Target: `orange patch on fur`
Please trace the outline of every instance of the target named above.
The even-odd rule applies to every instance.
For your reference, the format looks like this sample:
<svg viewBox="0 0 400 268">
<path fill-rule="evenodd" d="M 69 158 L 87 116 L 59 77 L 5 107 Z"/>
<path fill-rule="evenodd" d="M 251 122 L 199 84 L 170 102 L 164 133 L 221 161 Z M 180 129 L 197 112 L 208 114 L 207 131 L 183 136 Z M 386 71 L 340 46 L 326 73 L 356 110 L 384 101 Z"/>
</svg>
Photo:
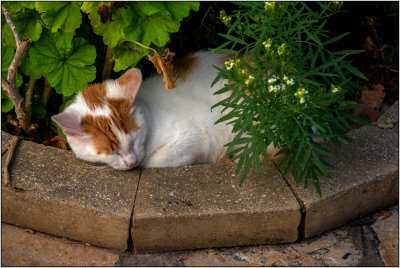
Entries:
<svg viewBox="0 0 400 268">
<path fill-rule="evenodd" d="M 218 164 L 225 164 L 230 162 L 230 160 L 234 157 L 232 156 L 228 156 L 226 155 L 222 157 L 218 162 Z"/>
<path fill-rule="evenodd" d="M 130 69 L 127 71 L 117 80 L 119 85 L 123 87 L 126 86 L 127 86 L 133 82 L 131 81 L 135 81 L 139 79 L 140 79 L 140 73 L 134 70 L 134 69 Z"/>
<path fill-rule="evenodd" d="M 193 54 L 189 54 L 181 58 L 176 59 L 173 64 L 174 68 L 173 75 L 176 79 L 180 79 L 183 80 L 187 79 L 190 75 L 194 71 L 198 64 L 198 58 Z"/>
<path fill-rule="evenodd" d="M 85 115 L 81 121 L 81 129 L 92 137 L 94 148 L 97 153 L 111 154 L 119 148 L 119 142 L 117 137 L 112 129 L 111 120 L 104 116 L 99 116 Z"/>
<path fill-rule="evenodd" d="M 111 114 L 110 119 L 111 117 L 112 122 L 117 128 L 125 133 L 129 133 L 133 131 L 138 129 L 139 127 L 137 120 L 131 116 L 130 111 L 130 101 L 126 99 L 107 98 L 108 106 L 111 110 Z"/>
<path fill-rule="evenodd" d="M 80 92 L 81 96 L 84 100 L 89 109 L 93 111 L 97 108 L 101 108 L 103 107 L 105 103 L 106 93 L 106 87 L 105 83 L 95 83 L 90 85 L 84 90 L 85 91 Z"/>
</svg>

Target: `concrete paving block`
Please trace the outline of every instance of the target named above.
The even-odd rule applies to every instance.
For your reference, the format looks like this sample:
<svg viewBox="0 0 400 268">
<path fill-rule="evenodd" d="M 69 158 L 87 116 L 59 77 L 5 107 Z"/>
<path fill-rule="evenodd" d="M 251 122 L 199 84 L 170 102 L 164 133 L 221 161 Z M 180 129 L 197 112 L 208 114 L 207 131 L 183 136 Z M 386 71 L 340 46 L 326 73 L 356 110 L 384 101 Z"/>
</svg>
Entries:
<svg viewBox="0 0 400 268">
<path fill-rule="evenodd" d="M 119 258 L 119 252 L 112 250 L 89 245 L 83 243 L 36 232 L 29 229 L 24 229 L 3 223 L 1 225 L 1 238 L 2 242 L 1 255 L 1 266 L 40 267 L 59 267 L 61 266 L 66 267 L 81 266 L 79 267 L 96 266 L 101 266 L 105 267 L 114 266 Z"/>
<path fill-rule="evenodd" d="M 301 215 L 299 205 L 291 191 L 278 172 L 272 168 L 262 168 L 262 178 L 257 177 L 256 172 L 251 172 L 241 187 L 238 186 L 240 176 L 235 174 L 236 164 L 221 164 L 219 165 L 200 165 L 185 167 L 158 169 L 146 169 L 142 171 L 133 216 L 132 234 L 135 252 L 139 252 L 216 247 L 223 246 L 234 246 L 256 244 L 292 242 L 297 240 Z"/>
<path fill-rule="evenodd" d="M 2 222 L 12 224 L 46 233 L 52 234 L 101 246 L 121 250 L 126 250 L 128 246 L 130 219 L 140 172 L 139 170 L 127 171 L 117 171 L 110 169 L 101 169 L 78 159 L 70 152 L 26 141 L 21 141 L 15 152 L 14 158 L 9 169 L 13 184 L 26 192 L 16 192 L 7 187 L 2 183 Z M 11 138 L 9 134 L 2 132 L 2 147 L 4 151 Z"/>
<path fill-rule="evenodd" d="M 304 237 L 308 238 L 345 223 L 360 216 L 392 204 L 398 201 L 399 173 L 399 153 L 398 134 L 391 130 L 365 126 L 348 135 L 354 142 L 343 141 L 341 147 L 337 148 L 331 143 L 324 144 L 337 158 L 323 158 L 337 168 L 335 169 L 326 169 L 333 179 L 329 180 L 321 176 L 319 180 L 323 197 L 318 195 L 312 182 L 310 182 L 308 188 L 304 189 L 302 183 L 297 187 L 293 178 L 289 175 L 287 179 L 303 204 L 305 209 Z"/>
</svg>

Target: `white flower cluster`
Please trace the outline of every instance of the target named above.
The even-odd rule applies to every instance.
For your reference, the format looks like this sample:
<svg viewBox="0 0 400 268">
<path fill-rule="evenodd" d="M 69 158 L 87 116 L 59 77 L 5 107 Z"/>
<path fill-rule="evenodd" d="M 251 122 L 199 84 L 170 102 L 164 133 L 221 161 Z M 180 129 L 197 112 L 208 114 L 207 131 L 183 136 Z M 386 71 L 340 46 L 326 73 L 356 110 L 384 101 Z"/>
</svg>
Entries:
<svg viewBox="0 0 400 268">
<path fill-rule="evenodd" d="M 229 25 L 231 21 L 231 17 L 224 16 L 223 15 L 222 20 L 225 25 Z"/>
<path fill-rule="evenodd" d="M 283 55 L 286 49 L 286 44 L 284 43 L 285 44 L 281 44 L 278 48 L 278 53 L 280 56 Z"/>
<path fill-rule="evenodd" d="M 267 51 L 271 48 L 272 42 L 272 41 L 269 37 L 267 41 L 263 41 L 262 43 L 266 51 Z"/>
<path fill-rule="evenodd" d="M 294 79 L 292 77 L 290 78 L 285 75 L 284 74 L 283 80 L 286 84 L 290 86 L 294 85 Z"/>
<path fill-rule="evenodd" d="M 308 94 L 308 91 L 306 90 L 302 87 L 300 87 L 296 92 L 294 95 L 298 98 L 300 103 L 303 104 L 305 102 L 305 98 Z"/>
<path fill-rule="evenodd" d="M 225 25 L 227 26 L 229 25 L 231 21 L 231 17 L 228 17 L 226 14 L 225 10 L 221 10 L 220 13 L 220 18 Z"/>
<path fill-rule="evenodd" d="M 226 60 L 225 65 L 226 68 L 229 72 L 235 65 L 235 61 L 231 59 L 227 61 Z"/>
<path fill-rule="evenodd" d="M 245 83 L 247 86 L 251 85 L 254 81 L 255 78 L 253 77 L 255 76 L 249 75 L 247 79 L 245 79 Z"/>
<path fill-rule="evenodd" d="M 280 87 L 282 86 L 280 85 L 275 85 L 275 83 L 277 80 L 277 78 L 273 77 L 272 77 L 268 79 L 268 85 L 269 83 L 268 90 L 271 93 L 276 93 L 283 88 Z"/>
<path fill-rule="evenodd" d="M 331 92 L 335 94 L 337 94 L 341 92 L 342 88 L 339 86 L 332 85 L 331 88 Z"/>
<path fill-rule="evenodd" d="M 283 81 L 285 83 L 281 84 L 276 84 L 276 83 L 279 79 L 279 77 L 272 77 L 268 79 L 268 85 L 269 83 L 268 90 L 271 93 L 276 93 L 280 90 L 285 89 L 285 85 L 288 86 L 293 86 L 295 82 L 294 78 L 293 77 L 289 77 L 285 75 L 284 74 Z"/>
<path fill-rule="evenodd" d="M 265 5 L 264 6 L 265 10 L 274 9 L 275 5 L 275 2 L 266 2 L 264 3 Z"/>
</svg>

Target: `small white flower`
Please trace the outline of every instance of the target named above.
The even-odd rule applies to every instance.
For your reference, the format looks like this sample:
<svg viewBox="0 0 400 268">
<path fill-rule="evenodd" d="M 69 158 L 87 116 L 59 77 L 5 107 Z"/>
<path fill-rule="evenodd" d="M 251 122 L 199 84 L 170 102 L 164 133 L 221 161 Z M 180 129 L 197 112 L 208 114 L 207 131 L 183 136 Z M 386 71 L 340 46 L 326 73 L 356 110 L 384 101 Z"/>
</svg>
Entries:
<svg viewBox="0 0 400 268">
<path fill-rule="evenodd" d="M 270 93 L 277 93 L 279 89 L 279 87 L 275 85 L 270 85 L 268 88 Z"/>
<path fill-rule="evenodd" d="M 337 94 L 341 92 L 341 87 L 339 86 L 332 85 L 331 88 L 332 93 Z"/>
<path fill-rule="evenodd" d="M 228 71 L 232 69 L 234 67 L 234 63 L 232 59 L 230 59 L 230 60 L 225 62 L 225 66 Z"/>
<path fill-rule="evenodd" d="M 230 24 L 231 20 L 231 17 L 224 16 L 223 18 L 222 16 L 222 20 L 225 25 L 226 25 Z"/>
<path fill-rule="evenodd" d="M 278 49 L 278 53 L 280 56 L 284 54 L 286 48 L 286 44 L 283 44 L 279 46 Z"/>
<path fill-rule="evenodd" d="M 266 50 L 270 50 L 269 49 L 271 46 L 271 44 L 266 42 L 265 40 L 264 42 L 262 42 L 263 45 Z"/>
<path fill-rule="evenodd" d="M 291 85 L 289 86 L 294 85 L 294 80 L 295 79 L 291 78 L 286 81 L 287 85 Z"/>
<path fill-rule="evenodd" d="M 245 80 L 245 84 L 248 85 L 250 85 L 254 80 L 255 79 L 254 76 L 250 75 L 249 75 L 247 79 Z"/>
<path fill-rule="evenodd" d="M 275 5 L 275 2 L 265 2 L 265 6 L 264 7 L 266 10 L 271 9 L 273 9 Z"/>
<path fill-rule="evenodd" d="M 268 78 L 268 83 L 271 84 L 275 83 L 277 80 L 277 79 L 273 77 L 269 79 Z"/>
<path fill-rule="evenodd" d="M 302 87 L 301 87 L 294 93 L 296 94 L 294 94 L 296 98 L 298 98 L 300 103 L 303 104 L 305 102 L 305 98 L 308 94 L 308 91 L 306 90 Z"/>
</svg>

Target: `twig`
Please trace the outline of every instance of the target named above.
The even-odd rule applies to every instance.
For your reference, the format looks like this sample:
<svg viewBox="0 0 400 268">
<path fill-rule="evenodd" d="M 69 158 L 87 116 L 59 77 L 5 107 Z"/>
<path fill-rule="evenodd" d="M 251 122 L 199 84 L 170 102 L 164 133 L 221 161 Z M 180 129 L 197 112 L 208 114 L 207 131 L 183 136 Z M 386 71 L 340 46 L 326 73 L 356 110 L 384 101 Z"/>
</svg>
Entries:
<svg viewBox="0 0 400 268">
<path fill-rule="evenodd" d="M 34 90 L 37 79 L 31 78 L 30 77 L 25 93 L 26 109 L 27 123 L 30 124 L 31 114 L 32 110 L 32 106 L 33 90 Z"/>
<path fill-rule="evenodd" d="M 48 101 L 50 97 L 52 90 L 52 88 L 47 79 L 45 79 L 44 90 L 42 96 L 41 101 L 45 107 L 46 106 L 47 106 Z"/>
<path fill-rule="evenodd" d="M 29 39 L 21 41 L 20 36 L 14 23 L 8 10 L 3 6 L 2 7 L 4 14 L 5 18 L 13 33 L 15 38 L 17 48 L 14 57 L 8 69 L 7 81 L 2 81 L 2 85 L 4 93 L 13 101 L 15 107 L 15 111 L 21 128 L 28 134 L 33 128 L 30 123 L 27 117 L 26 110 L 25 102 L 19 93 L 16 87 L 16 83 L 15 83 L 18 66 L 27 47 L 30 41 Z"/>
<path fill-rule="evenodd" d="M 397 67 L 395 66 L 387 65 L 379 64 L 378 65 L 372 66 L 369 67 L 372 68 L 384 68 L 388 70 L 389 71 L 398 73 L 399 71 L 395 69 L 389 68 L 392 67 Z"/>
<path fill-rule="evenodd" d="M 109 78 L 111 74 L 112 69 L 114 62 L 115 61 L 111 58 L 113 57 L 112 48 L 108 46 L 107 45 L 106 58 L 104 64 L 103 70 L 102 73 L 102 81 L 103 81 Z"/>
<path fill-rule="evenodd" d="M 21 137 L 17 136 L 13 136 L 13 138 L 9 145 L 8 144 L 7 152 L 2 168 L 2 173 L 5 185 L 10 187 L 14 190 L 19 191 L 24 191 L 23 189 L 16 187 L 11 183 L 8 167 L 13 157 L 14 153 L 14 152 Z"/>
<path fill-rule="evenodd" d="M 132 42 L 144 48 L 151 50 L 156 54 L 154 55 L 158 55 L 157 51 L 154 49 L 150 47 L 148 47 L 136 41 L 134 41 Z"/>
<path fill-rule="evenodd" d="M 154 54 L 153 56 L 149 54 L 148 55 L 149 60 L 152 62 L 157 70 L 158 74 L 164 74 L 163 78 L 163 82 L 165 86 L 166 90 L 171 89 L 176 87 L 176 80 L 173 76 L 172 78 L 173 72 L 172 58 L 175 54 L 176 53 L 171 53 L 167 47 L 164 52 L 164 53 L 161 57 L 156 50 L 150 47 L 148 47 L 136 41 L 133 41 L 123 40 L 119 42 L 126 42 L 128 46 L 132 49 L 137 50 L 137 49 L 133 47 L 128 43 L 131 42 L 142 47 L 146 49 L 151 50 L 155 53 Z"/>
<path fill-rule="evenodd" d="M 10 27 L 14 35 L 17 45 L 21 43 L 21 41 L 19 33 L 11 17 L 11 15 L 8 10 L 3 6 L 2 5 L 3 12 L 4 10 L 4 15 L 8 24 Z"/>
</svg>

